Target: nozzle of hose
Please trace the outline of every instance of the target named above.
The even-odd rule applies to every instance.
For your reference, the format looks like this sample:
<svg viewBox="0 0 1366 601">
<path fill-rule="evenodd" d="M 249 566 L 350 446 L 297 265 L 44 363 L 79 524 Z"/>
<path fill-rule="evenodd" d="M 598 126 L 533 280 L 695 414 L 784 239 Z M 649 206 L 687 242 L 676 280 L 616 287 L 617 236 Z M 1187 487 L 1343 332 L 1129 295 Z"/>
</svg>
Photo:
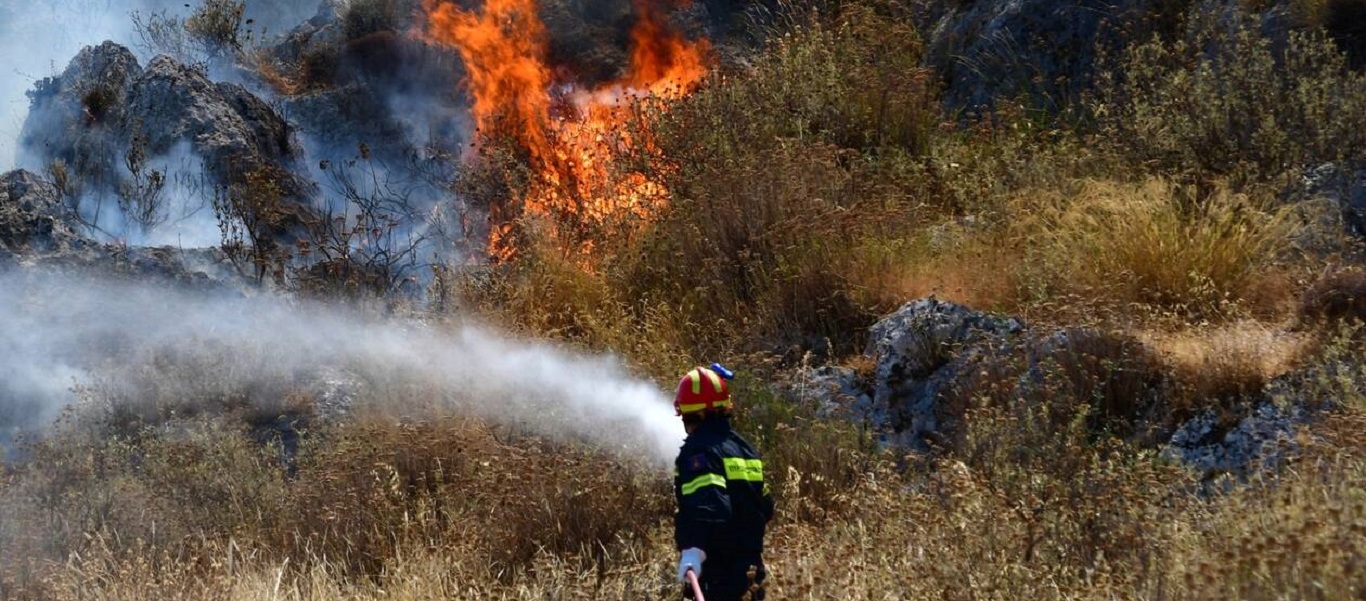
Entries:
<svg viewBox="0 0 1366 601">
<path fill-rule="evenodd" d="M 732 380 L 736 377 L 734 372 L 726 368 L 721 363 L 714 363 L 710 365 L 710 369 L 726 380 Z"/>
</svg>

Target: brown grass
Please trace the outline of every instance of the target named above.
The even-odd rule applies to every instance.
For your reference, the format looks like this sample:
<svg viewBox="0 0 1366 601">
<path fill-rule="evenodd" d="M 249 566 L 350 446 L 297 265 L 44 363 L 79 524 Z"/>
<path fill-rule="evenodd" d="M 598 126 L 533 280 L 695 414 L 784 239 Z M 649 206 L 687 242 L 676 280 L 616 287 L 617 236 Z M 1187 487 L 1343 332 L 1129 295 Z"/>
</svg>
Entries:
<svg viewBox="0 0 1366 601">
<path fill-rule="evenodd" d="M 1366 495 L 1359 428 L 1348 446 L 1321 447 L 1314 463 L 1305 463 L 1274 486 L 1253 486 L 1205 500 L 1177 492 L 1184 480 L 1180 473 L 1118 452 L 1098 456 L 1049 454 L 1080 443 L 1069 436 L 1030 438 L 1045 445 L 1026 457 L 1001 455 L 982 467 L 945 460 L 918 474 L 899 474 L 885 465 L 867 464 L 845 483 L 848 503 L 814 521 L 795 516 L 807 493 L 791 479 L 780 487 L 782 517 L 769 536 L 770 593 L 774 598 L 905 599 L 982 598 L 1152 598 L 1190 599 L 1298 597 L 1349 598 L 1364 584 L 1358 565 L 1366 555 Z M 510 535 L 558 538 L 556 522 L 539 522 L 537 507 L 565 509 L 554 486 L 532 486 L 503 501 L 525 498 L 527 507 L 479 506 L 496 514 L 467 513 L 429 539 L 409 535 L 427 519 L 418 511 L 392 524 L 396 540 L 367 577 L 351 578 L 351 563 L 315 547 L 282 559 L 269 541 L 198 533 L 161 550 L 114 531 L 93 532 L 70 559 L 40 564 L 30 581 L 5 580 L 8 598 L 195 599 L 401 600 L 440 598 L 545 599 L 671 599 L 679 593 L 670 573 L 675 558 L 665 515 L 638 514 L 624 497 L 592 495 L 597 511 L 615 513 L 643 526 L 638 535 L 613 538 L 601 548 L 535 548 L 516 569 L 490 560 L 492 550 L 523 545 Z M 383 453 L 373 462 L 379 469 L 358 469 L 347 479 L 355 494 L 377 499 L 395 498 L 385 465 L 406 471 L 411 460 Z M 503 476 L 556 477 L 550 466 L 587 478 L 604 466 L 554 462 L 524 472 L 530 465 L 516 461 Z M 979 421 L 979 435 L 1029 435 L 1014 418 Z M 419 432 L 385 427 L 365 433 L 384 445 Z M 482 531 L 492 528 L 504 536 L 487 539 Z M 461 447 L 471 457 L 494 457 Z"/>
<path fill-rule="evenodd" d="M 937 459 L 899 457 L 877 452 L 866 435 L 849 425 L 817 419 L 807 399 L 777 396 L 760 364 L 733 383 L 742 410 L 736 421 L 763 453 L 780 510 L 768 537 L 775 598 L 1153 598 L 1277 598 L 1321 590 L 1326 598 L 1343 598 L 1364 584 L 1356 567 L 1366 556 L 1362 411 L 1366 409 L 1366 374 L 1361 373 L 1361 346 L 1334 336 L 1303 359 L 1302 394 L 1340 401 L 1310 437 L 1292 471 L 1216 495 L 1201 494 L 1193 474 L 1156 460 L 1137 427 L 1155 420 L 1135 418 L 1162 383 L 1162 365 L 1133 338 L 1084 329 L 1032 343 L 1032 355 L 987 356 L 972 387 L 957 391 L 967 404 L 960 446 Z M 123 432 L 87 429 L 76 415 L 63 433 L 31 447 L 29 457 L 0 471 L 0 596 L 9 599 L 383 599 L 460 598 L 669 599 L 678 594 L 671 575 L 669 474 L 641 470 L 593 448 L 549 441 L 395 398 L 375 398 L 370 407 L 407 407 L 403 420 L 369 410 L 347 421 L 308 430 L 297 460 L 282 461 L 277 448 L 258 444 L 233 417 L 166 418 Z M 1217 348 L 1242 348 L 1249 357 L 1267 336 L 1231 328 L 1207 349 L 1174 334 L 1157 343 L 1174 356 L 1217 358 Z M 184 382 L 159 389 L 213 391 L 225 384 L 203 368 L 167 374 Z M 1015 387 L 1026 372 L 1035 385 Z"/>
<path fill-rule="evenodd" d="M 1038 193 L 1022 199 L 1016 213 L 1021 218 L 1016 227 L 1030 253 L 1025 265 L 1025 285 L 1038 300 L 1057 294 L 1072 294 L 1122 306 L 1136 304 L 1188 318 L 1209 318 L 1233 313 L 1247 300 L 1254 281 L 1285 255 L 1298 226 L 1286 211 L 1264 209 L 1252 198 L 1221 189 L 1205 196 L 1157 179 L 1134 185 L 1108 182 L 1085 182 L 1074 193 Z"/>
<path fill-rule="evenodd" d="M 763 453 L 780 509 L 768 541 L 772 599 L 1347 599 L 1366 591 L 1365 380 L 1360 331 L 1361 269 L 1334 270 L 1306 290 L 1301 275 L 1328 261 L 1294 246 L 1302 227 L 1269 189 L 1306 164 L 1360 155 L 1360 83 L 1317 37 L 1296 37 L 1279 68 L 1268 43 L 1247 29 L 1219 39 L 1242 51 L 1201 57 L 1186 43 L 1160 37 L 1126 54 L 1131 76 L 1085 110 L 1097 123 L 1055 121 L 1002 100 L 995 111 L 972 119 L 941 114 L 934 75 L 919 68 L 921 48 L 900 4 L 856 1 L 833 4 L 780 38 L 745 71 L 715 78 L 702 93 L 667 107 L 643 107 L 638 124 L 654 143 L 621 156 L 623 170 L 648 170 L 673 191 L 673 207 L 640 236 L 609 237 L 587 265 L 531 220 L 520 224 L 518 260 L 457 282 L 458 306 L 520 333 L 616 351 L 663 382 L 697 361 L 737 358 L 739 425 Z M 176 365 L 146 369 L 138 387 L 81 390 L 93 406 L 118 406 L 93 427 L 79 413 L 0 474 L 0 599 L 675 599 L 668 474 L 643 471 L 604 452 L 425 408 L 421 386 L 396 386 L 369 404 L 405 408 L 403 417 L 381 412 L 308 429 L 299 457 L 289 460 L 248 432 L 252 425 L 307 404 L 284 382 L 228 383 L 211 348 Z M 853 425 L 820 419 L 808 399 L 779 396 L 766 385 L 794 362 L 853 354 L 872 319 L 912 297 L 929 293 L 1066 327 L 1064 335 L 980 355 L 946 399 L 957 422 L 954 443 L 934 456 L 899 456 Z M 1285 469 L 1218 492 L 1197 486 L 1198 477 L 1158 458 L 1163 432 L 1186 415 L 1211 407 L 1233 410 L 1289 371 L 1276 401 L 1332 404 L 1301 436 L 1302 451 Z M 513 149 L 491 147 L 496 155 L 462 174 L 460 192 L 475 207 L 506 207 L 527 180 L 526 160 Z M 320 57 L 318 74 L 335 67 L 336 57 Z M 1283 331 L 1293 313 L 1305 328 Z"/>
<path fill-rule="evenodd" d="M 1170 393 L 1168 419 L 1175 421 L 1186 419 L 1203 409 L 1214 408 L 1229 412 L 1231 418 L 1260 394 L 1268 382 L 1299 367 L 1314 343 L 1313 337 L 1300 333 L 1291 332 L 1253 320 L 1242 320 L 1225 324 L 1190 328 L 1174 332 L 1148 331 L 1139 334 L 1162 358 L 1164 368 L 1172 373 L 1174 386 Z"/>
</svg>

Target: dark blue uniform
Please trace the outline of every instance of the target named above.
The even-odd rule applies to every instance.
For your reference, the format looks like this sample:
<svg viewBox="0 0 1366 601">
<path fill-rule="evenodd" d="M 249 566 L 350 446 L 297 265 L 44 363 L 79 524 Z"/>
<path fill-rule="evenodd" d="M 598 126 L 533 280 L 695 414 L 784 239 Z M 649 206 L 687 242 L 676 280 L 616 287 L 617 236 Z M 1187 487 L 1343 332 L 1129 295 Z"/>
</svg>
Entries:
<svg viewBox="0 0 1366 601">
<path fill-rule="evenodd" d="M 675 492 L 677 507 L 675 538 L 678 549 L 701 548 L 706 554 L 699 579 L 707 601 L 739 601 L 749 591 L 751 601 L 761 601 L 764 597 L 762 586 L 766 573 L 762 560 L 765 529 L 774 512 L 774 503 L 764 479 L 763 464 L 754 448 L 733 430 L 727 418 L 719 415 L 706 418 L 686 439 L 676 462 Z"/>
</svg>

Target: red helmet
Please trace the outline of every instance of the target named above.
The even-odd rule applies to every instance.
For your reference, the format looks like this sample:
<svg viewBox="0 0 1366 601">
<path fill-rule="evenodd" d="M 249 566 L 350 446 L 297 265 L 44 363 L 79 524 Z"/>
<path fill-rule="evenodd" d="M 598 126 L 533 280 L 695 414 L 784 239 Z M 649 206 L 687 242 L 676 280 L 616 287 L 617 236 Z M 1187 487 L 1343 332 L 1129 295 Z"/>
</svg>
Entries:
<svg viewBox="0 0 1366 601">
<path fill-rule="evenodd" d="M 674 405 L 677 415 L 682 415 L 718 409 L 730 409 L 732 405 L 727 384 L 727 378 L 710 368 L 697 367 L 686 374 L 680 381 L 674 401 Z"/>
</svg>

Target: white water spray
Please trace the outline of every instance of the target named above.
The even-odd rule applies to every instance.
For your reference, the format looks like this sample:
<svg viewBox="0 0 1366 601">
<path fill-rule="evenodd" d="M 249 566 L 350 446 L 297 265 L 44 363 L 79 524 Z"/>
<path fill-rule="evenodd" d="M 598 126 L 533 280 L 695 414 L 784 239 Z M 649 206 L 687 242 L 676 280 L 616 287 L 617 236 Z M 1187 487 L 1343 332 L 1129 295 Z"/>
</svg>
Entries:
<svg viewBox="0 0 1366 601">
<path fill-rule="evenodd" d="M 370 378 L 430 389 L 453 408 L 553 438 L 588 440 L 629 460 L 641 460 L 659 467 L 668 466 L 684 436 L 666 396 L 652 383 L 630 375 L 613 357 L 578 355 L 548 344 L 511 341 L 486 329 L 465 327 L 451 333 L 418 324 L 370 319 L 317 305 L 296 305 L 277 299 L 179 292 L 130 283 L 13 273 L 0 276 L 0 399 L 0 427 L 7 416 L 26 415 L 30 426 L 39 426 L 76 398 L 71 388 L 82 381 L 87 366 L 114 363 L 142 369 L 152 355 L 183 347 L 209 349 L 229 365 L 249 366 L 226 370 L 230 377 L 267 380 L 336 366 Z M 249 373 L 264 366 L 269 373 Z M 178 371 L 164 377 L 187 377 Z"/>
</svg>

